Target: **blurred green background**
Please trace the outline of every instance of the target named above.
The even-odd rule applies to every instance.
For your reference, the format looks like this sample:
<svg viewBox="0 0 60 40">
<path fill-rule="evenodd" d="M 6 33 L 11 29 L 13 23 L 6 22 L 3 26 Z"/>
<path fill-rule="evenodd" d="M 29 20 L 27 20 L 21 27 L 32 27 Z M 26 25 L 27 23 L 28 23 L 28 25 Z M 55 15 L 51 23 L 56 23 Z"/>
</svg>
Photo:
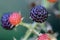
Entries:
<svg viewBox="0 0 60 40">
<path fill-rule="evenodd" d="M 17 12 L 21 11 L 21 13 L 24 18 L 23 22 L 29 23 L 33 23 L 32 22 L 29 18 L 30 17 L 29 14 L 30 11 L 28 5 L 29 0 L 0 0 L 0 18 L 1 20 L 1 16 L 5 13 L 8 12 L 19 11 Z M 0 40 L 13 40 L 14 36 L 17 40 L 21 40 L 19 39 L 22 38 L 24 35 L 27 29 L 27 28 L 24 27 L 19 25 L 20 26 L 16 27 L 16 32 L 13 28 L 13 30 L 7 30 L 3 29 L 1 25 L 0 26 Z M 60 19 L 56 17 L 53 11 L 51 10 L 47 10 L 50 12 L 48 13 L 52 15 L 50 16 L 49 16 L 47 21 L 51 24 L 54 31 L 55 32 L 59 32 L 60 34 Z M 59 8 L 54 6 L 58 11 L 59 9 Z M 60 40 L 60 36 L 56 37 Z M 58 1 L 57 4 L 55 5 L 58 5 Z"/>
</svg>

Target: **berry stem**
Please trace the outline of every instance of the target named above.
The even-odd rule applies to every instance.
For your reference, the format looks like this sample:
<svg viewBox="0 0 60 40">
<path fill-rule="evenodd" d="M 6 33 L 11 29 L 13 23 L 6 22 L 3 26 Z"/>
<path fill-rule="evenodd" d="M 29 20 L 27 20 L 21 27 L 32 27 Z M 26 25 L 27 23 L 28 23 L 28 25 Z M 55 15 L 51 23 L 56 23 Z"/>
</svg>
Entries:
<svg viewBox="0 0 60 40">
<path fill-rule="evenodd" d="M 44 30 L 46 33 L 47 28 L 46 30 L 46 24 L 45 26 L 46 22 L 40 24 L 39 22 L 39 24 L 42 30 Z"/>
<path fill-rule="evenodd" d="M 39 31 L 38 33 L 35 29 L 37 27 L 38 23 L 34 22 L 32 25 L 33 29 L 32 27 L 32 32 L 33 32 L 38 35 L 39 35 Z"/>
<path fill-rule="evenodd" d="M 39 36 L 40 35 L 39 32 L 38 32 L 34 29 L 33 28 L 33 32 Z"/>
<path fill-rule="evenodd" d="M 32 33 L 37 34 L 39 36 L 40 35 L 39 32 L 34 29 L 36 28 L 38 24 L 41 25 L 38 23 L 34 22 L 33 24 L 30 24 L 22 22 L 19 24 L 22 25 L 27 28 L 28 28 L 28 29 L 25 35 L 24 36 L 23 40 L 27 40 L 28 38 L 31 34 Z M 43 25 L 41 24 L 43 26 L 45 25 Z"/>
<path fill-rule="evenodd" d="M 34 28 L 36 28 L 38 23 L 35 22 L 32 24 L 22 22 L 19 24 L 29 29 Z"/>
<path fill-rule="evenodd" d="M 32 31 L 31 30 L 27 30 L 27 31 L 23 39 L 23 40 L 27 40 L 30 35 L 31 35 Z"/>
<path fill-rule="evenodd" d="M 32 25 L 27 23 L 21 22 L 20 25 L 21 25 L 29 29 L 31 28 L 28 26 Z"/>
</svg>

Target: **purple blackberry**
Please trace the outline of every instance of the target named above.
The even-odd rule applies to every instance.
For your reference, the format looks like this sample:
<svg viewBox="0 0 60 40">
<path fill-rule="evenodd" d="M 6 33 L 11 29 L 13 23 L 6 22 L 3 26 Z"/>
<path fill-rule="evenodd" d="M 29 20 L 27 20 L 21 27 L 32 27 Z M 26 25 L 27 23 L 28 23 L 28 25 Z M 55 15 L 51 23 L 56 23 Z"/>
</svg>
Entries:
<svg viewBox="0 0 60 40">
<path fill-rule="evenodd" d="M 48 12 L 47 11 L 43 6 L 39 5 L 40 6 L 35 6 L 35 7 L 31 9 L 30 15 L 33 21 L 41 23 L 46 21 L 48 16 Z"/>
<path fill-rule="evenodd" d="M 10 15 L 11 14 L 4 14 L 1 19 L 2 24 L 1 24 L 3 28 L 10 30 L 14 28 L 16 26 L 12 26 L 12 23 L 11 25 L 8 19 Z"/>
</svg>

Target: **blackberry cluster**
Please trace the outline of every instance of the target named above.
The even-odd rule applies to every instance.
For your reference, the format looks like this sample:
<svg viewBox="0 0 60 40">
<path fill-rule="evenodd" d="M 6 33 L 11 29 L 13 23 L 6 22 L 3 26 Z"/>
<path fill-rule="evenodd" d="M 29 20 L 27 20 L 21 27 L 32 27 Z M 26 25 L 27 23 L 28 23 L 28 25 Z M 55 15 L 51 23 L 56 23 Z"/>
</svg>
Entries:
<svg viewBox="0 0 60 40">
<path fill-rule="evenodd" d="M 39 6 L 35 6 L 35 7 L 31 9 L 30 14 L 31 17 L 33 21 L 41 23 L 47 20 L 48 14 L 47 10 L 42 6 L 40 4 Z"/>
<path fill-rule="evenodd" d="M 3 15 L 1 19 L 2 24 L 1 24 L 3 28 L 8 29 L 6 30 L 10 30 L 14 28 L 15 26 L 14 25 L 12 26 L 13 25 L 9 22 L 8 18 L 9 19 L 10 14 L 7 14 L 7 13 Z"/>
</svg>

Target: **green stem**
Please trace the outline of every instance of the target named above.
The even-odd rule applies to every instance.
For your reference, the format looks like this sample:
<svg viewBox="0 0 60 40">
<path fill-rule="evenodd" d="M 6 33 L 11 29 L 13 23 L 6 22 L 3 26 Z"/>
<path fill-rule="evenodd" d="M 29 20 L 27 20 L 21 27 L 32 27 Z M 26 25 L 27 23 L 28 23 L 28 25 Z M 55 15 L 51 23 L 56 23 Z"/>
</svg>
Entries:
<svg viewBox="0 0 60 40">
<path fill-rule="evenodd" d="M 30 30 L 31 28 L 31 24 L 26 23 L 22 22 L 19 24 L 27 28 L 28 28 L 28 29 L 25 35 L 24 34 L 24 38 L 21 40 L 27 40 L 30 35 L 31 35 L 32 31 Z"/>
<path fill-rule="evenodd" d="M 35 32 L 34 33 L 38 35 L 40 34 L 34 29 L 36 28 L 38 23 L 34 22 L 33 24 L 29 24 L 22 22 L 19 24 L 27 28 L 28 28 L 28 29 L 23 39 L 23 40 L 27 40 L 28 38 L 31 34 L 31 33 Z"/>
<path fill-rule="evenodd" d="M 39 32 L 34 29 L 37 27 L 38 23 L 34 22 L 32 25 L 32 29 L 31 29 L 33 33 L 37 34 L 38 36 L 39 34 Z"/>
<path fill-rule="evenodd" d="M 34 29 L 33 28 L 33 32 L 39 36 L 40 35 L 39 32 L 38 32 Z"/>
<path fill-rule="evenodd" d="M 39 26 L 45 27 L 45 23 L 42 23 L 38 25 L 41 25 Z"/>
<path fill-rule="evenodd" d="M 30 35 L 31 35 L 32 31 L 28 30 L 25 35 L 23 39 L 23 40 L 27 40 Z"/>
<path fill-rule="evenodd" d="M 35 29 L 37 27 L 38 23 L 34 22 L 32 25 L 32 28 Z"/>
<path fill-rule="evenodd" d="M 21 25 L 29 29 L 31 28 L 29 26 L 32 24 L 26 24 L 28 23 L 21 22 L 20 25 Z"/>
<path fill-rule="evenodd" d="M 46 26 L 45 23 L 40 23 L 42 24 L 39 23 L 40 26 L 43 31 L 44 29 L 45 33 L 47 29 L 46 30 Z"/>
</svg>

